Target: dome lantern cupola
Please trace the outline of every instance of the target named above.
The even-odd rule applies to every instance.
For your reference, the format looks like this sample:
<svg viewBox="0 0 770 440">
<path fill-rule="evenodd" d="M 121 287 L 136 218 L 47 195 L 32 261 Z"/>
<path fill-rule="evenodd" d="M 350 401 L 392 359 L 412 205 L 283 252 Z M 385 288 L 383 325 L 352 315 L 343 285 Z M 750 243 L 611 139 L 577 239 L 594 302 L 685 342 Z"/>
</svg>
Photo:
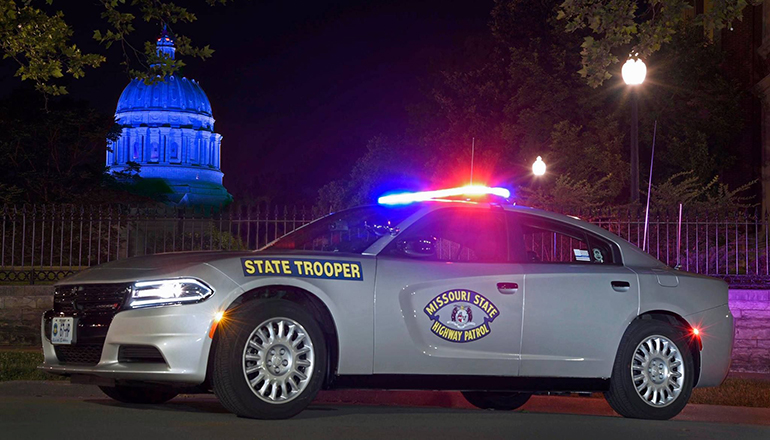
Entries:
<svg viewBox="0 0 770 440">
<path fill-rule="evenodd" d="M 161 33 L 157 40 L 156 44 L 158 56 L 164 56 L 168 58 L 173 60 L 175 57 L 175 42 L 173 38 L 168 31 L 166 25 L 164 25 Z"/>
<path fill-rule="evenodd" d="M 220 167 L 220 151 L 222 136 L 214 131 L 214 120 L 211 105 L 208 98 L 197 81 L 170 74 L 154 84 L 146 84 L 142 79 L 133 79 L 122 92 L 117 105 L 115 117 L 122 130 L 120 138 L 116 141 L 108 141 L 106 165 L 114 172 L 123 171 L 133 162 L 140 165 L 139 175 L 145 179 L 159 179 L 164 181 L 173 192 L 166 195 L 172 205 L 199 205 L 222 206 L 230 202 L 232 197 L 222 185 L 223 174 Z M 174 58 L 175 54 L 174 40 L 164 26 L 156 44 L 158 55 Z"/>
</svg>

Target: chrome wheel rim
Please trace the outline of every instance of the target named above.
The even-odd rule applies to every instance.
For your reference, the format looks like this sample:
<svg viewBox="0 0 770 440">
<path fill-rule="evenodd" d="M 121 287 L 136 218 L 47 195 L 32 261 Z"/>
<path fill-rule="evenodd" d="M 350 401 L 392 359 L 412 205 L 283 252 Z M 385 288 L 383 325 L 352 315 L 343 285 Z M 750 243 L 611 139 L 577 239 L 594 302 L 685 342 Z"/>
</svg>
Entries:
<svg viewBox="0 0 770 440">
<path fill-rule="evenodd" d="M 258 325 L 247 340 L 243 353 L 243 372 L 249 387 L 256 396 L 267 403 L 278 404 L 289 402 L 302 394 L 311 379 L 315 363 L 313 342 L 302 325 L 289 318 L 271 318 Z"/>
<path fill-rule="evenodd" d="M 658 408 L 667 406 L 675 401 L 680 395 L 684 385 L 685 371 L 682 355 L 675 343 L 665 336 L 654 335 L 646 338 L 635 349 L 631 365 L 631 376 L 637 395 L 650 406 Z"/>
</svg>

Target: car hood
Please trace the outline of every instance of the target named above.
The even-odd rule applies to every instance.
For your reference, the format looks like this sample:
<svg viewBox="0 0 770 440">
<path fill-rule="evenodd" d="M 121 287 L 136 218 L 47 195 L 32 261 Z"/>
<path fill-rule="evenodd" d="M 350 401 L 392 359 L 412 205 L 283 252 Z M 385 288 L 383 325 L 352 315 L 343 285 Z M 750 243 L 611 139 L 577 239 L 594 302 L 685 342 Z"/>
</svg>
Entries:
<svg viewBox="0 0 770 440">
<path fill-rule="evenodd" d="M 119 260 L 93 267 L 80 272 L 61 281 L 57 284 L 130 282 L 142 279 L 149 279 L 172 275 L 184 270 L 193 266 L 210 263 L 218 260 L 244 256 L 254 255 L 254 252 L 222 252 L 201 251 L 197 252 L 179 252 L 135 257 Z"/>
</svg>

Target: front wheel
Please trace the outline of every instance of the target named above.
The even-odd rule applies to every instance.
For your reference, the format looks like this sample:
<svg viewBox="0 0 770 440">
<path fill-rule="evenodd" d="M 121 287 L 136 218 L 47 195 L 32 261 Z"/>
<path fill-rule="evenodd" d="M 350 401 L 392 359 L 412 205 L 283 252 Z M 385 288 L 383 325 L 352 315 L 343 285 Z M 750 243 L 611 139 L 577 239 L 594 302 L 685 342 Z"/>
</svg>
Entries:
<svg viewBox="0 0 770 440">
<path fill-rule="evenodd" d="M 477 407 L 483 409 L 490 409 L 508 411 L 519 408 L 527 402 L 531 396 L 531 393 L 508 392 L 488 392 L 466 391 L 461 393 L 468 402 Z"/>
<path fill-rule="evenodd" d="M 689 400 L 692 390 L 695 371 L 692 353 L 683 332 L 664 322 L 653 320 L 639 320 L 632 323 L 620 345 L 610 381 L 610 387 L 604 394 L 611 407 L 622 416 L 632 418 L 667 420 L 679 414 Z"/>
<path fill-rule="evenodd" d="M 179 394 L 171 387 L 145 385 L 147 386 L 135 386 L 117 385 L 112 387 L 100 386 L 101 391 L 109 397 L 120 402 L 134 404 L 159 404 L 171 400 Z"/>
<path fill-rule="evenodd" d="M 279 419 L 292 417 L 300 412 L 313 401 L 322 384 L 326 367 L 326 346 L 322 331 L 315 319 L 298 304 L 281 300 L 269 300 L 246 303 L 234 310 L 218 328 L 218 345 L 214 354 L 213 387 L 216 395 L 225 408 L 242 417 L 262 419 Z"/>
</svg>

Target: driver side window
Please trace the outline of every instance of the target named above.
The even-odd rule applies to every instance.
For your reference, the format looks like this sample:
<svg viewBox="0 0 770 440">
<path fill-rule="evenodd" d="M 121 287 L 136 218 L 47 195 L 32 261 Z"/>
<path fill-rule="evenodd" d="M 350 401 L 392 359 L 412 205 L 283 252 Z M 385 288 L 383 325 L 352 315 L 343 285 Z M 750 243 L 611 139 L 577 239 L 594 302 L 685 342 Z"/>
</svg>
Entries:
<svg viewBox="0 0 770 440">
<path fill-rule="evenodd" d="M 459 209 L 447 208 L 430 213 L 404 231 L 391 245 L 388 255 L 408 258 L 409 252 L 405 253 L 403 247 L 415 243 L 424 244 L 432 241 L 432 249 L 423 247 L 424 254 L 418 257 L 424 260 L 460 262 L 507 262 L 507 236 L 503 213 L 498 211 L 478 209 Z"/>
</svg>

